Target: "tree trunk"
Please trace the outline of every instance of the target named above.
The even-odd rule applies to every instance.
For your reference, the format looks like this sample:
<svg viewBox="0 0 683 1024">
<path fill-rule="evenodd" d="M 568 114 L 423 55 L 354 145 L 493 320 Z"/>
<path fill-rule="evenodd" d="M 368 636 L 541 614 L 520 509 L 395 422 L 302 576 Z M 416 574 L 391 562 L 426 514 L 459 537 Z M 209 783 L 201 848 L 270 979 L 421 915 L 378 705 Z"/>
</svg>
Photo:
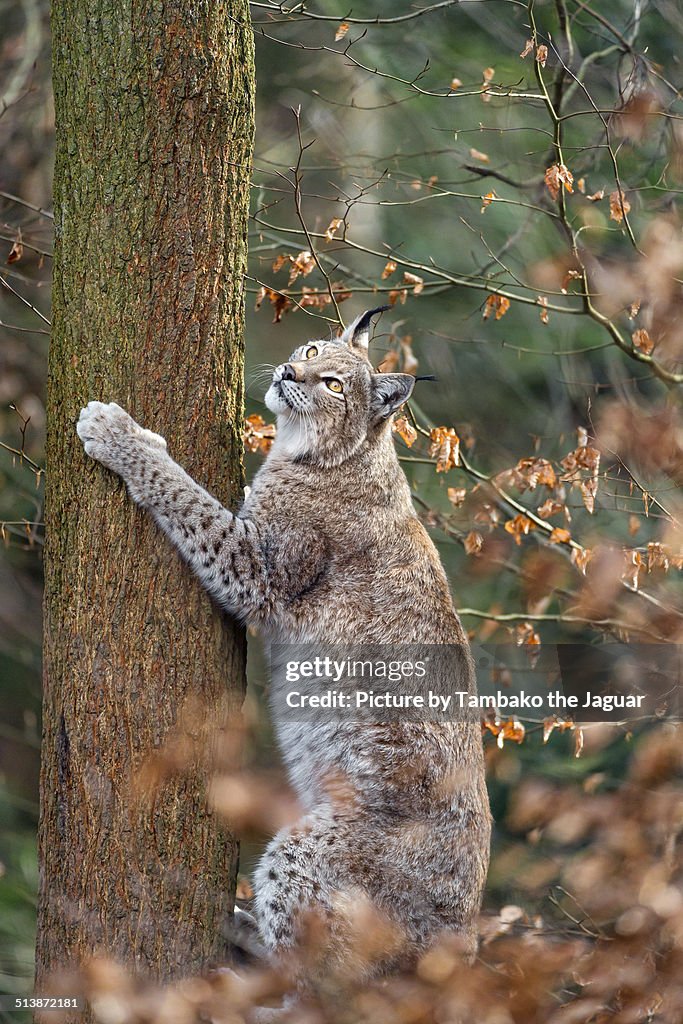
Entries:
<svg viewBox="0 0 683 1024">
<path fill-rule="evenodd" d="M 89 399 L 116 400 L 144 425 L 166 436 L 170 452 L 195 478 L 227 505 L 235 507 L 242 489 L 243 290 L 254 93 L 253 46 L 247 0 L 52 0 L 56 121 L 54 317 L 49 369 L 45 572 L 44 723 L 39 847 L 41 875 L 37 953 L 37 984 L 59 968 L 80 963 L 98 949 L 138 971 L 162 979 L 195 971 L 225 953 L 221 927 L 232 908 L 237 860 L 237 843 L 210 811 L 204 796 L 204 771 L 220 727 L 239 710 L 244 690 L 245 645 L 242 630 L 218 613 L 155 528 L 130 502 L 120 481 L 87 459 L 74 430 L 79 410 Z M 174 735 L 175 748 L 161 765 L 181 768 L 150 794 L 139 787 L 140 767 Z M 178 754 L 191 750 L 189 767 Z"/>
</svg>

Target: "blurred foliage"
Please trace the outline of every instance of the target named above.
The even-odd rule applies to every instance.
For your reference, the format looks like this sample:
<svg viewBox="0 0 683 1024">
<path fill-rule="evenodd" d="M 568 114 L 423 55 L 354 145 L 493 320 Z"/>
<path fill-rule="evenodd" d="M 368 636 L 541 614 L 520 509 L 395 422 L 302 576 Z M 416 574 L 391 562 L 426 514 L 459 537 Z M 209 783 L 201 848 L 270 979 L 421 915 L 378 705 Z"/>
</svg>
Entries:
<svg viewBox="0 0 683 1024">
<path fill-rule="evenodd" d="M 372 358 L 439 378 L 419 385 L 408 423 L 397 442 L 421 512 L 439 547 L 468 627 L 477 638 L 598 641 L 605 636 L 681 640 L 680 535 L 683 438 L 676 376 L 683 366 L 683 243 L 678 205 L 683 169 L 679 54 L 683 37 L 683 16 L 675 2 L 484 2 L 445 7 L 413 20 L 372 24 L 413 12 L 413 5 L 358 0 L 343 32 L 338 3 L 318 0 L 315 21 L 265 1 L 253 5 L 259 87 L 248 307 L 248 414 L 268 416 L 261 400 L 270 371 L 306 338 L 327 337 L 336 327 L 331 287 L 346 322 L 365 308 L 391 302 L 376 331 Z M 50 187 L 53 122 L 50 94 L 48 13 L 46 0 L 0 0 L 0 409 L 0 477 L 0 520 L 5 524 L 0 569 L 0 992 L 27 991 L 30 986 L 36 882 L 35 847 L 39 696 L 41 477 L 51 241 Z M 625 841 L 593 876 L 576 870 L 610 844 L 599 824 L 613 822 L 615 844 L 635 830 L 665 831 L 665 823 L 638 818 L 681 771 L 640 776 L 634 791 L 628 774 L 654 752 L 651 731 L 590 726 L 578 760 L 572 735 L 553 735 L 546 746 L 533 728 L 522 745 L 487 742 L 491 798 L 496 824 L 487 908 L 512 905 L 515 923 L 542 915 L 558 926 L 581 914 L 561 892 L 583 877 L 602 890 L 624 857 L 634 875 L 621 903 L 594 911 L 619 945 L 640 934 L 665 958 L 655 926 L 675 928 L 661 901 L 681 897 L 674 855 L 667 880 L 651 879 L 665 842 L 637 851 Z M 253 762 L 271 768 L 278 759 L 260 709 L 266 671 L 256 644 L 250 653 L 249 719 Z M 562 460 L 577 450 L 578 428 L 585 428 L 584 447 L 601 455 L 599 471 L 579 474 L 584 489 L 573 487 Z M 463 455 L 435 473 L 434 428 L 454 428 Z M 533 484 L 523 459 L 545 459 L 555 473 L 555 484 Z M 539 1001 L 495 1021 L 552 1019 Z M 554 195 L 545 172 L 566 165 L 574 182 Z M 265 841 L 259 829 L 247 835 L 246 867 Z M 535 517 L 528 533 L 504 526 L 525 510 Z M 639 855 L 652 883 L 643 896 L 635 882 Z M 553 989 L 547 969 L 548 946 L 538 956 L 541 981 Z M 681 1019 L 649 1016 L 652 1002 L 622 1020 Z M 619 997 L 601 992 L 596 1005 L 620 1007 Z M 630 899 L 647 911 L 623 922 Z M 560 506 L 548 520 L 537 512 L 548 500 Z M 598 487 L 591 513 L 585 487 L 593 478 Z M 658 733 L 664 751 L 674 743 L 670 733 Z M 568 530 L 570 540 L 550 536 L 552 528 Z M 263 456 L 247 455 L 249 474 Z M 626 814 L 629 792 L 639 803 Z"/>
</svg>

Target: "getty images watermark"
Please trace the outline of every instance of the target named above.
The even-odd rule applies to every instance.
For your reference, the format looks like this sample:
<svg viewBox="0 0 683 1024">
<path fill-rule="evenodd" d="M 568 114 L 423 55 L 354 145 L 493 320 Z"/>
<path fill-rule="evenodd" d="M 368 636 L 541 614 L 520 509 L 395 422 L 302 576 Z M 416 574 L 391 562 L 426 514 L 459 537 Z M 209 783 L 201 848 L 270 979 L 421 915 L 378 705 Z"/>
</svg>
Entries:
<svg viewBox="0 0 683 1024">
<path fill-rule="evenodd" d="M 683 670 L 683 647 L 676 645 L 610 643 L 597 646 L 574 644 L 545 645 L 532 653 L 511 644 L 474 645 L 470 653 L 460 645 L 412 644 L 359 644 L 355 645 L 275 644 L 271 647 L 271 703 L 279 721 L 316 721 L 323 715 L 341 721 L 458 721 L 478 719 L 487 712 L 542 718 L 554 715 L 580 722 L 680 717 Z"/>
</svg>

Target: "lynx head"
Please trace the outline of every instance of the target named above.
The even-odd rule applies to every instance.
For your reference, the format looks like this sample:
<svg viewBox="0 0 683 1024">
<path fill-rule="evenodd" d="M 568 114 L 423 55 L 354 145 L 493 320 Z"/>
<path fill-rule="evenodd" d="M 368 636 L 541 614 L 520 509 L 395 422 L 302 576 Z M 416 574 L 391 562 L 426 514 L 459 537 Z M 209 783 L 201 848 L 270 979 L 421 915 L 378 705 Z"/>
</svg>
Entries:
<svg viewBox="0 0 683 1024">
<path fill-rule="evenodd" d="M 296 349 L 288 362 L 277 367 L 265 399 L 267 407 L 277 415 L 277 438 L 274 450 L 295 459 L 326 466 L 338 465 L 359 449 L 366 440 L 372 443 L 386 435 L 394 412 L 407 401 L 413 390 L 415 378 L 408 374 L 375 372 L 368 357 L 371 317 L 389 307 L 382 307 L 364 312 L 335 340 L 309 342 Z"/>
</svg>

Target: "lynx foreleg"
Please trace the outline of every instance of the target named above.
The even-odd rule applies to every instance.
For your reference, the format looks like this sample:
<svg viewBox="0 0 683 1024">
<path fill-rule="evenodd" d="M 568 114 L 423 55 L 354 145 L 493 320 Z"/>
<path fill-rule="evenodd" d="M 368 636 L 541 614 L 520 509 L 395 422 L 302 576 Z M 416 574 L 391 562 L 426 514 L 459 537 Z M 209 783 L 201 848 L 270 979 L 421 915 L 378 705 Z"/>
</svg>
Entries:
<svg viewBox="0 0 683 1024">
<path fill-rule="evenodd" d="M 234 614 L 249 614 L 262 608 L 266 600 L 267 580 L 258 533 L 254 523 L 234 515 L 194 481 L 167 453 L 164 439 L 140 426 L 115 403 L 90 402 L 81 412 L 77 427 L 78 434 L 88 455 L 122 477 L 133 501 L 149 512 L 212 597 Z"/>
</svg>

